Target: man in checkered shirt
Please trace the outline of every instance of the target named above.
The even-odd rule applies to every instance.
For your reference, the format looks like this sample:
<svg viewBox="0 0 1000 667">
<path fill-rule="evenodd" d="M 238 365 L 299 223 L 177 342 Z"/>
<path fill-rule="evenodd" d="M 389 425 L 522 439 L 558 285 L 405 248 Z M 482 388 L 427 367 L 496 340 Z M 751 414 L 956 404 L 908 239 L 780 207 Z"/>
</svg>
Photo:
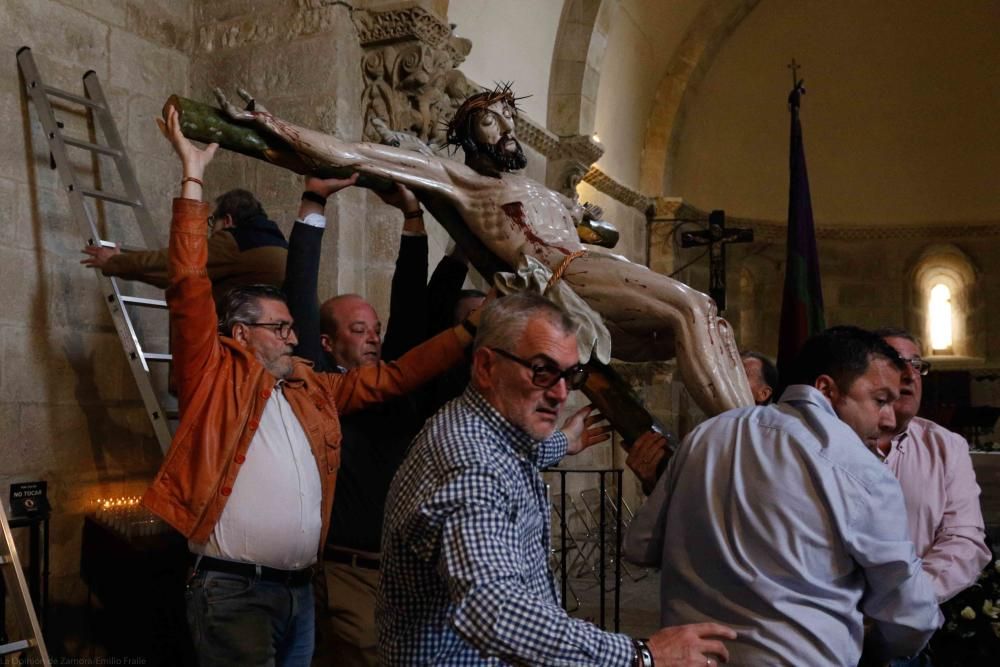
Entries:
<svg viewBox="0 0 1000 667">
<path fill-rule="evenodd" d="M 585 407 L 570 417 L 561 431 L 555 431 L 560 410 L 570 390 L 581 387 L 587 372 L 579 363 L 574 324 L 563 311 L 540 296 L 520 294 L 499 299 L 485 308 L 476 340 L 470 387 L 427 423 L 395 477 L 388 497 L 383 537 L 383 569 L 377 608 L 380 663 L 387 665 L 634 665 L 712 665 L 728 656 L 720 638 L 736 638 L 731 629 L 712 623 L 661 629 L 646 643 L 603 631 L 582 620 L 569 617 L 562 608 L 554 579 L 547 566 L 550 546 L 549 500 L 539 470 L 607 438 L 610 427 L 594 426 L 603 419 Z"/>
</svg>

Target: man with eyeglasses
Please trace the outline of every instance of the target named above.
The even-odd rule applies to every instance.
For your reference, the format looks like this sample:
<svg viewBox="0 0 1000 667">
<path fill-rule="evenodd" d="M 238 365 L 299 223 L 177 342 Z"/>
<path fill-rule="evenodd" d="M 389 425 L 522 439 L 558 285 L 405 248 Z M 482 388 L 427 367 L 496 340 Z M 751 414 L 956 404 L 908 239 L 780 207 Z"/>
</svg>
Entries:
<svg viewBox="0 0 1000 667">
<path fill-rule="evenodd" d="M 603 631 L 583 620 L 569 617 L 560 604 L 557 585 L 549 569 L 550 511 L 546 487 L 538 471 L 607 438 L 610 427 L 597 427 L 602 418 L 585 408 L 573 414 L 558 432 L 555 427 L 569 392 L 582 386 L 588 373 L 580 363 L 574 324 L 561 309 L 538 295 L 518 294 L 499 299 L 484 308 L 473 351 L 472 381 L 464 394 L 439 411 L 417 436 L 390 489 L 383 532 L 383 571 L 377 605 L 380 663 L 386 666 L 515 664 L 522 665 L 706 665 L 727 654 L 721 639 L 736 637 L 733 631 L 713 623 L 663 629 L 645 642 Z"/>
<path fill-rule="evenodd" d="M 208 258 L 206 266 L 216 303 L 220 303 L 225 295 L 233 288 L 254 284 L 281 285 L 284 279 L 288 244 L 278 225 L 269 219 L 262 205 L 251 192 L 241 189 L 233 189 L 216 198 L 214 212 L 206 219 L 212 231 L 207 243 Z M 167 249 L 122 252 L 119 246 L 108 247 L 88 246 L 81 249 L 88 257 L 80 262 L 86 266 L 100 269 L 104 275 L 143 282 L 164 290 L 169 284 L 167 272 L 168 256 Z"/>
<path fill-rule="evenodd" d="M 922 379 L 930 371 L 930 363 L 922 359 L 919 341 L 905 329 L 886 328 L 875 332 L 899 353 L 906 365 L 902 374 L 900 396 L 894 403 L 895 428 L 883 430 L 874 451 L 886 464 L 900 483 L 905 501 L 910 533 L 924 569 L 932 579 L 939 602 L 945 602 L 975 582 L 980 571 L 991 558 L 985 542 L 984 524 L 979 499 L 980 491 L 972 464 L 967 441 L 961 436 L 929 420 L 917 416 L 922 398 Z"/>
<path fill-rule="evenodd" d="M 241 665 L 310 665 L 314 641 L 313 568 L 327 533 L 340 460 L 341 431 L 338 417 L 412 390 L 459 361 L 471 336 L 461 325 L 443 333 L 393 363 L 360 367 L 342 374 L 316 374 L 309 363 L 291 354 L 298 337 L 282 293 L 272 286 L 249 286 L 231 291 L 222 304 L 222 321 L 218 322 L 206 268 L 206 204 L 201 201 L 203 172 L 218 146 L 197 149 L 181 133 L 177 111 L 171 110 L 161 128 L 182 160 L 182 197 L 175 199 L 170 233 L 168 306 L 174 319 L 174 355 L 181 419 L 170 450 L 143 501 L 146 506 L 185 536 L 196 558 L 186 594 L 189 626 L 201 667 Z"/>
</svg>

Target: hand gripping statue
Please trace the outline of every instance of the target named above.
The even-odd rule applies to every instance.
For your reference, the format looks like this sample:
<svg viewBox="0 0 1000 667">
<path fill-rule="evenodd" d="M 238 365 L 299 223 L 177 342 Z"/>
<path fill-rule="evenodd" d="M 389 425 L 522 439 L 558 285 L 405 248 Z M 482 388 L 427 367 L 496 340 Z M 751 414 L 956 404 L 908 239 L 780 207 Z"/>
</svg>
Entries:
<svg viewBox="0 0 1000 667">
<path fill-rule="evenodd" d="M 718 316 L 715 304 L 707 295 L 599 247 L 582 245 L 577 230 L 584 218 L 594 215 L 578 203 L 517 172 L 526 166 L 526 157 L 515 135 L 516 100 L 508 85 L 469 97 L 456 112 L 448 127 L 448 142 L 464 149 L 465 164 L 401 147 L 369 143 L 352 143 L 280 120 L 260 106 L 244 91 L 239 91 L 249 108 L 239 110 L 217 89 L 216 94 L 224 113 L 233 121 L 249 123 L 281 140 L 283 148 L 293 151 L 300 168 L 317 171 L 324 167 L 334 167 L 404 184 L 418 193 L 451 204 L 473 236 L 508 267 L 518 267 L 524 255 L 534 258 L 573 289 L 594 310 L 601 315 L 611 335 L 613 357 L 627 361 L 661 360 L 676 356 L 682 380 L 700 407 L 710 415 L 754 403 L 729 323 Z"/>
</svg>

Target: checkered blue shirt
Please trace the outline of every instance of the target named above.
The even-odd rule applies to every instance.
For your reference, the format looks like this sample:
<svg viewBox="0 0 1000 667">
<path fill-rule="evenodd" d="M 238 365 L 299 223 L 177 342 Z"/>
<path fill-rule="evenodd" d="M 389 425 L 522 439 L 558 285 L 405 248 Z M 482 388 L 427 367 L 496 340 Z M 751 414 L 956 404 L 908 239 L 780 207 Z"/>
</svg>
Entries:
<svg viewBox="0 0 1000 667">
<path fill-rule="evenodd" d="M 561 607 L 556 583 L 548 567 L 550 540 L 550 509 L 545 485 L 539 474 L 540 468 L 556 463 L 566 454 L 567 438 L 560 432 L 539 443 L 505 419 L 472 387 L 445 407 L 427 423 L 395 477 L 387 501 L 382 550 L 382 569 L 377 608 L 380 662 L 386 665 L 487 665 L 508 664 L 537 666 L 632 665 L 633 647 L 628 636 L 603 632 L 585 621 L 569 617 Z"/>
</svg>

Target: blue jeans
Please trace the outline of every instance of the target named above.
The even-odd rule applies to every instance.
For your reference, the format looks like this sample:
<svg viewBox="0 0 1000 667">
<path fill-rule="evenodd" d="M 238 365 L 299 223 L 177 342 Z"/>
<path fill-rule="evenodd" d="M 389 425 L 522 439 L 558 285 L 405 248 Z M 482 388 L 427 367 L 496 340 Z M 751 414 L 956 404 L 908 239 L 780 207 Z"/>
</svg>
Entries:
<svg viewBox="0 0 1000 667">
<path fill-rule="evenodd" d="M 233 574 L 201 570 L 189 583 L 186 595 L 188 623 L 200 667 L 230 667 L 237 664 L 243 667 L 309 667 L 313 652 L 315 637 L 313 590 L 311 584 L 292 586 Z"/>
</svg>

